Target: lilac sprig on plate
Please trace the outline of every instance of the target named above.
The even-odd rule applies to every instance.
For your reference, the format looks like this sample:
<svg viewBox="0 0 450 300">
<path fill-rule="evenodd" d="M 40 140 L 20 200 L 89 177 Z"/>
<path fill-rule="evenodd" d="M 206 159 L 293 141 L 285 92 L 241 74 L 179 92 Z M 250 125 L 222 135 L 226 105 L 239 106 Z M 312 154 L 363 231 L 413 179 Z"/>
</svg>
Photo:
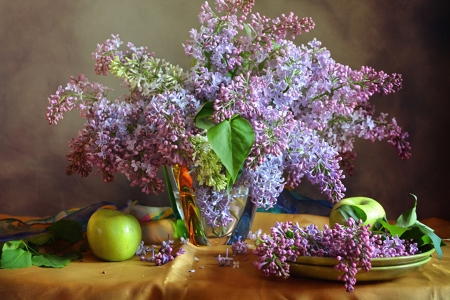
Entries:
<svg viewBox="0 0 450 300">
<path fill-rule="evenodd" d="M 295 262 L 298 256 L 330 257 L 337 258 L 335 269 L 344 273 L 337 278 L 343 281 L 347 292 L 352 292 L 356 283 L 355 277 L 359 270 L 370 271 L 372 258 L 406 256 L 418 253 L 417 244 L 410 240 L 399 239 L 397 235 L 393 237 L 388 234 L 372 234 L 368 226 L 363 226 L 361 220 L 358 224 L 350 217 L 347 227 L 336 223 L 332 229 L 327 224 L 322 231 L 314 224 L 305 227 L 301 227 L 291 222 L 277 223 L 271 230 L 270 235 L 264 234 L 257 240 L 257 248 L 252 252 L 259 257 L 253 264 L 266 276 L 273 275 L 285 278 L 289 277 L 289 262 Z"/>
</svg>

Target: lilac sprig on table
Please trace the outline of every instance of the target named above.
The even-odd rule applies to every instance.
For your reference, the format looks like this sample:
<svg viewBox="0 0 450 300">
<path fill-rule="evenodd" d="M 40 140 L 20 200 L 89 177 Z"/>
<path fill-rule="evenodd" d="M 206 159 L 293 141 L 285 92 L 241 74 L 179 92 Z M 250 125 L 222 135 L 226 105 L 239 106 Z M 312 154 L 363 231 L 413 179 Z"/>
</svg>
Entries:
<svg viewBox="0 0 450 300">
<path fill-rule="evenodd" d="M 322 231 L 314 224 L 303 227 L 291 222 L 277 223 L 271 230 L 270 235 L 264 234 L 257 240 L 257 248 L 252 252 L 259 257 L 253 264 L 266 276 L 273 275 L 285 278 L 289 277 L 289 262 L 295 262 L 298 256 L 332 257 L 337 258 L 336 270 L 344 272 L 341 276 L 337 275 L 338 279 L 343 281 L 347 292 L 352 292 L 356 283 L 356 275 L 360 269 L 364 271 L 370 271 L 372 258 L 404 256 L 415 255 L 418 251 L 417 244 L 410 240 L 405 240 L 385 234 L 372 234 L 368 226 L 363 226 L 361 220 L 358 224 L 350 217 L 346 227 L 336 223 L 332 229 L 327 224 Z"/>
<path fill-rule="evenodd" d="M 233 255 L 237 255 L 247 253 L 248 251 L 248 247 L 249 245 L 241 238 L 243 237 L 239 237 L 237 241 L 232 243 L 231 247 L 232 249 Z"/>
<path fill-rule="evenodd" d="M 136 255 L 140 256 L 140 260 L 143 261 L 154 262 L 156 266 L 160 266 L 174 260 L 176 257 L 185 253 L 185 251 L 181 246 L 178 250 L 174 256 L 172 253 L 173 251 L 174 241 L 169 239 L 167 241 L 163 241 L 159 250 L 156 254 L 155 251 L 156 246 L 152 245 L 151 247 L 145 246 L 143 240 L 141 243 L 136 252 Z M 151 257 L 147 258 L 146 255 L 151 250 Z"/>
<path fill-rule="evenodd" d="M 167 242 L 163 241 L 160 249 L 158 253 L 154 255 L 153 262 L 158 266 L 168 263 L 176 258 L 172 255 L 173 245 L 173 240 L 168 240 Z"/>
<path fill-rule="evenodd" d="M 141 241 L 140 245 L 139 245 L 137 250 L 136 251 L 136 255 L 143 256 L 145 256 L 148 251 L 150 251 L 151 248 L 145 245 L 144 242 L 145 241 Z M 153 248 L 155 247 L 154 245 Z"/>
<path fill-rule="evenodd" d="M 217 261 L 218 259 L 219 266 L 223 267 L 232 266 L 234 259 L 228 255 L 228 247 L 226 250 L 226 254 L 225 256 L 221 256 L 220 253 L 217 257 Z"/>
</svg>

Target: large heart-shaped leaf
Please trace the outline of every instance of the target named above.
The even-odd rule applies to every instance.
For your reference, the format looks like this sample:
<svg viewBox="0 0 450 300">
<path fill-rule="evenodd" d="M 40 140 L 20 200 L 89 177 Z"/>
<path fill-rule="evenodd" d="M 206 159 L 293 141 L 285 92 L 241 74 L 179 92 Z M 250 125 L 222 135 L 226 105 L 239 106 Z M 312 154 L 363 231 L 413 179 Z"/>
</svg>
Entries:
<svg viewBox="0 0 450 300">
<path fill-rule="evenodd" d="M 250 152 L 255 140 L 255 134 L 249 122 L 245 119 L 239 116 L 235 116 L 229 120 L 225 120 L 209 129 L 207 135 L 209 141 L 212 148 L 219 158 L 226 169 L 230 184 L 234 183 L 243 164 Z"/>
</svg>

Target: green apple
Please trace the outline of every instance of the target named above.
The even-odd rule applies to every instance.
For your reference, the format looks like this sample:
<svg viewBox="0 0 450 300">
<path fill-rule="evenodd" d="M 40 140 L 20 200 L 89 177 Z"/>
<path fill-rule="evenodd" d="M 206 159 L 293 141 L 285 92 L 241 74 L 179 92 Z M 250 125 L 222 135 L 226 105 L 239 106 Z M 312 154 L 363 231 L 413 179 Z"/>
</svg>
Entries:
<svg viewBox="0 0 450 300">
<path fill-rule="evenodd" d="M 101 260 L 110 261 L 123 261 L 129 259 L 134 255 L 140 244 L 142 238 L 142 234 L 140 224 L 134 216 L 123 212 L 119 210 L 109 209 L 98 209 L 90 218 L 87 225 L 87 237 L 90 248 L 94 255 Z"/>
<path fill-rule="evenodd" d="M 367 197 L 360 197 L 353 197 L 342 199 L 340 202 L 336 203 L 330 213 L 329 219 L 329 223 L 332 228 L 336 222 L 342 225 L 347 225 L 346 217 L 352 217 L 357 223 L 361 218 L 363 221 L 363 225 L 371 225 L 371 229 L 373 229 L 373 226 L 378 219 L 386 217 L 385 211 L 381 204 L 375 200 Z"/>
</svg>

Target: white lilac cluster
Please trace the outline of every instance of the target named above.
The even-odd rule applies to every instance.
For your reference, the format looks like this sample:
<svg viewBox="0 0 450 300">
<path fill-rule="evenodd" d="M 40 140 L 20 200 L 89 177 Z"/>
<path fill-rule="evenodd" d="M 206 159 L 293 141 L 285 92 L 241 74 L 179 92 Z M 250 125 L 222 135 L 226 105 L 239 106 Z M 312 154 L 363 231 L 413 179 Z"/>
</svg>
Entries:
<svg viewBox="0 0 450 300">
<path fill-rule="evenodd" d="M 262 229 L 258 229 L 258 230 L 254 232 L 250 231 L 249 232 L 247 238 L 254 241 L 260 238 L 262 233 Z"/>
<path fill-rule="evenodd" d="M 233 258 L 228 256 L 228 247 L 226 250 L 226 254 L 225 256 L 221 256 L 220 253 L 217 257 L 218 262 L 220 267 L 226 267 L 230 266 L 235 265 L 234 259 Z"/>
<path fill-rule="evenodd" d="M 194 61 L 187 71 L 158 58 L 145 47 L 137 47 L 129 42 L 127 51 L 119 50 L 123 42 L 115 35 L 99 46 L 93 55 L 97 75 L 113 74 L 121 79 L 129 94 L 115 100 L 107 99 L 109 88 L 89 80 L 83 75 L 71 79 L 65 88 L 60 86 L 55 94 L 50 96 L 47 117 L 50 124 L 57 124 L 65 112 L 78 109 L 86 122 L 76 138 L 70 141 L 71 152 L 68 156 L 67 174 L 77 173 L 86 177 L 95 167 L 106 183 L 112 181 L 116 172 L 125 174 L 133 186 L 140 186 L 145 193 L 161 193 L 164 189 L 163 181 L 156 174 L 162 166 L 184 165 L 191 169 L 203 187 L 196 190 L 196 199 L 204 203 L 202 210 L 208 213 L 209 223 L 228 221 L 229 215 L 222 205 L 214 206 L 207 189 L 224 192 L 230 172 L 216 155 L 204 155 L 213 151 L 204 143 L 210 141 L 204 128 L 200 128 L 196 122 L 197 113 L 207 106 L 209 110 L 208 122 L 215 126 L 239 117 L 250 125 L 254 139 L 240 167 L 240 181 L 248 183 L 250 199 L 260 207 L 270 208 L 286 184 L 294 188 L 305 178 L 314 184 L 334 203 L 344 197 L 345 188 L 341 182 L 344 170 L 353 173 L 354 138 L 364 138 L 372 141 L 386 139 L 395 148 L 402 159 L 410 158 L 408 133 L 403 132 L 394 119 L 389 121 L 386 114 L 375 115 L 374 107 L 369 103 L 369 97 L 376 93 L 390 94 L 401 89 L 401 75 L 378 72 L 369 67 L 353 70 L 334 61 L 329 52 L 316 38 L 306 45 L 297 45 L 287 38 L 312 30 L 315 24 L 310 18 L 299 18 L 292 13 L 272 19 L 251 12 L 255 0 L 216 0 L 216 10 L 212 9 L 207 2 L 202 6 L 199 16 L 201 27 L 190 31 L 190 37 L 184 45 L 186 55 Z"/>
<path fill-rule="evenodd" d="M 337 278 L 343 281 L 347 292 L 352 292 L 356 283 L 356 278 L 359 268 L 366 272 L 370 270 L 372 258 L 407 256 L 418 253 L 417 244 L 410 240 L 399 239 L 398 236 L 392 237 L 387 234 L 374 234 L 368 229 L 370 225 L 364 227 L 361 221 L 357 225 L 353 219 L 349 218 L 347 227 L 336 223 L 332 229 L 325 225 L 323 231 L 313 224 L 303 227 L 291 222 L 279 223 L 272 227 L 270 235 L 263 234 L 257 241 L 257 248 L 252 252 L 259 257 L 253 264 L 266 276 L 272 275 L 285 278 L 289 277 L 289 262 L 295 262 L 298 256 L 332 257 L 338 259 L 335 269 L 344 272 Z"/>
</svg>

